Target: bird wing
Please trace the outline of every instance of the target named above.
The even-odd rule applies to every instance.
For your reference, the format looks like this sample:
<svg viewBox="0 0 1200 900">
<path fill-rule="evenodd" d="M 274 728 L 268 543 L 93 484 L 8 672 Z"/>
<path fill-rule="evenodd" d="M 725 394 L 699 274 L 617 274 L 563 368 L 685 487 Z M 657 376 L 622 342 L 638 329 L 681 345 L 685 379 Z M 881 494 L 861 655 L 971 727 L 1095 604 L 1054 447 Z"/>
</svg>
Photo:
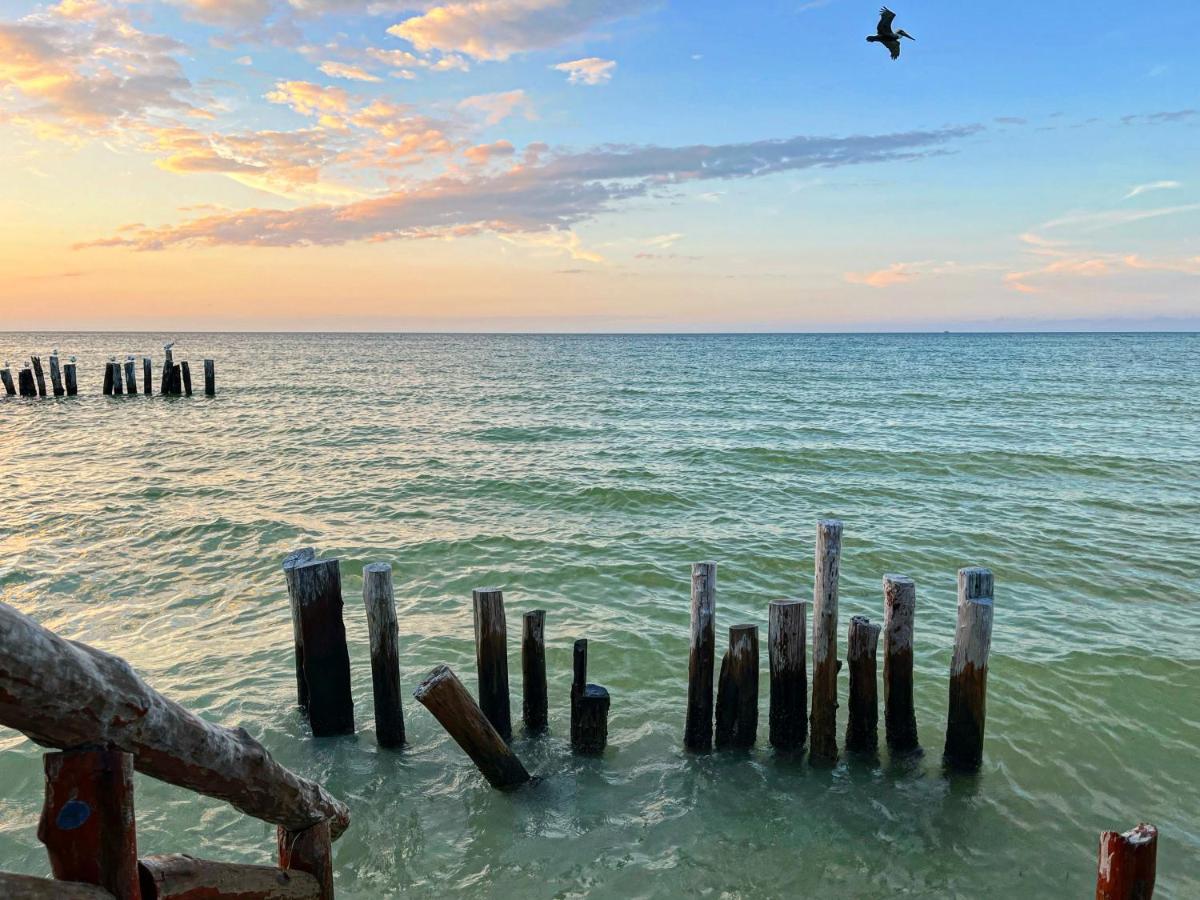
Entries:
<svg viewBox="0 0 1200 900">
<path fill-rule="evenodd" d="M 894 61 L 900 57 L 901 51 L 900 41 L 894 37 L 890 39 L 881 42 L 887 47 L 891 54 L 891 57 Z"/>
<path fill-rule="evenodd" d="M 892 32 L 892 25 L 896 14 L 884 6 L 880 11 L 881 17 L 877 27 L 877 33 L 882 36 L 889 36 Z"/>
</svg>

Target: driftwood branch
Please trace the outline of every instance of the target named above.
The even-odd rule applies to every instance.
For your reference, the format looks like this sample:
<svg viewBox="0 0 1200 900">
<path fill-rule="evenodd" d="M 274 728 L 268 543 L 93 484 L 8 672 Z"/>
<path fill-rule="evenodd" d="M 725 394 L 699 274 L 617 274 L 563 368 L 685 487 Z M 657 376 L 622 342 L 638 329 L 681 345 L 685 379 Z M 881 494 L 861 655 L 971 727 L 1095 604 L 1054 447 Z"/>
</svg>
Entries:
<svg viewBox="0 0 1200 900">
<path fill-rule="evenodd" d="M 75 882 L 68 882 L 0 872 L 0 896 L 8 900 L 113 900 L 113 895 L 101 887 Z"/>
<path fill-rule="evenodd" d="M 320 885 L 312 875 L 296 870 L 287 871 L 273 867 L 224 863 L 198 859 L 181 853 L 146 857 L 139 861 L 142 900 L 200 900 L 204 898 L 233 898 L 237 900 L 315 900 L 320 896 Z"/>
</svg>

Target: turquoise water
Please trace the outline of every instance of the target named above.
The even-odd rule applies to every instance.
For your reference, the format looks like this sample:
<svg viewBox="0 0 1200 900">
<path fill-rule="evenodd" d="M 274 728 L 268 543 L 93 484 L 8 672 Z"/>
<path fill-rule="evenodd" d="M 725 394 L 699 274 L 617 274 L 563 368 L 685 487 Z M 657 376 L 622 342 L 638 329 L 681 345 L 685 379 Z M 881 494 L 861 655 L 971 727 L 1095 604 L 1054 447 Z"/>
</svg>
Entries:
<svg viewBox="0 0 1200 900">
<path fill-rule="evenodd" d="M 63 634 L 125 656 L 158 689 L 218 723 L 247 726 L 283 764 L 322 782 L 351 805 L 354 824 L 335 848 L 339 897 L 771 897 L 820 891 L 826 897 L 1087 897 L 1093 889 L 1098 832 L 1151 820 L 1161 828 L 1158 897 L 1200 897 L 1200 340 L 1196 335 L 562 337 L 558 336 L 179 335 L 179 357 L 217 359 L 217 399 L 103 398 L 100 366 L 109 355 L 152 351 L 159 360 L 164 335 L 0 335 L 0 359 L 59 348 L 80 358 L 81 397 L 74 401 L 0 400 L 0 598 Z M 916 763 L 845 761 L 831 771 L 776 757 L 766 742 L 765 658 L 758 749 L 696 758 L 682 753 L 690 562 L 718 560 L 718 647 L 729 624 L 765 621 L 769 599 L 811 595 L 814 522 L 829 515 L 845 520 L 840 621 L 860 613 L 881 619 L 881 574 L 900 571 L 917 579 L 916 703 L 925 758 Z M 546 608 L 552 733 L 513 745 L 542 783 L 512 795 L 492 791 L 421 706 L 407 702 L 408 750 L 381 752 L 374 743 L 361 565 L 377 559 L 394 563 L 405 696 L 434 664 L 448 663 L 474 688 L 470 588 L 493 583 L 506 589 L 514 711 L 520 711 L 519 620 L 522 610 Z M 359 734 L 313 741 L 295 708 L 290 623 L 280 559 L 304 544 L 341 558 Z M 984 767 L 978 776 L 947 778 L 939 768 L 958 566 L 990 565 L 997 583 Z M 137 829 L 142 852 L 183 852 L 222 860 L 271 861 L 273 829 L 225 806 L 139 776 Z M 47 862 L 35 834 L 42 785 L 38 748 L 0 728 L 0 869 L 46 875 Z M 609 750 L 601 760 L 573 759 L 566 745 L 571 641 L 590 638 L 591 678 L 613 692 Z"/>
</svg>

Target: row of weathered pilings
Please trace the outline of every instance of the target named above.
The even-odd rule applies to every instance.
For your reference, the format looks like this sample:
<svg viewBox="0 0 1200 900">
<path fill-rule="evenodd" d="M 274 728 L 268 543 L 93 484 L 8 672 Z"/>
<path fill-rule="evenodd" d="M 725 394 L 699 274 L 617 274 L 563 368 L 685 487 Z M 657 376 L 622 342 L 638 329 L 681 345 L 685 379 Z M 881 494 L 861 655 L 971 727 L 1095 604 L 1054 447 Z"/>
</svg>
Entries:
<svg viewBox="0 0 1200 900">
<path fill-rule="evenodd" d="M 40 356 L 35 355 L 20 369 L 15 383 L 7 361 L 0 370 L 0 380 L 6 396 L 36 397 L 43 398 L 48 396 L 45 373 Z M 122 364 L 112 356 L 105 365 L 102 391 L 105 396 L 133 396 L 139 393 L 134 355 L 129 355 Z M 192 396 L 191 366 L 187 360 L 174 361 L 172 348 L 168 346 L 164 350 L 164 363 L 159 384 L 159 394 L 165 396 Z M 78 378 L 76 357 L 70 356 L 69 362 L 60 365 L 59 352 L 55 349 L 48 358 L 50 389 L 55 397 L 78 395 Z M 213 359 L 204 359 L 203 366 L 205 396 L 216 396 L 215 363 Z M 141 358 L 142 380 L 141 393 L 148 396 L 153 394 L 152 360 L 147 355 Z"/>
<path fill-rule="evenodd" d="M 0 380 L 6 396 L 39 397 L 47 397 L 46 379 L 40 356 L 33 355 L 19 371 L 16 385 L 9 365 L 6 361 L 0 371 Z M 50 354 L 48 361 L 52 392 L 56 397 L 75 396 L 78 391 L 77 368 L 74 355 L 65 365 L 61 365 L 57 349 Z"/>
</svg>

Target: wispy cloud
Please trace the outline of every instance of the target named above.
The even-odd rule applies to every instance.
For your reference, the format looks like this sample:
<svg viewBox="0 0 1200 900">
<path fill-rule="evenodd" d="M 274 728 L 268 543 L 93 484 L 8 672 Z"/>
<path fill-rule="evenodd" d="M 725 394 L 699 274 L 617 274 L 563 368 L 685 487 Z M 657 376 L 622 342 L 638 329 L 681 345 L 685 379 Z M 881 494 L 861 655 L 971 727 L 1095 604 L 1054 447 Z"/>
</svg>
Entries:
<svg viewBox="0 0 1200 900">
<path fill-rule="evenodd" d="M 1177 181 L 1169 180 L 1158 181 L 1134 186 L 1122 199 L 1126 200 L 1134 198 L 1143 194 L 1155 191 L 1177 189 L 1182 187 L 1182 183 Z"/>
<path fill-rule="evenodd" d="M 1167 124 L 1185 121 L 1200 115 L 1200 110 L 1192 108 L 1188 108 L 1179 110 L 1127 115 L 1122 117 L 1121 121 L 1125 124 Z"/>
<path fill-rule="evenodd" d="M 380 82 L 382 79 L 360 67 L 333 61 L 325 61 L 318 66 L 319 70 L 330 77 L 365 82 Z"/>
<path fill-rule="evenodd" d="M 1146 220 L 1200 211 L 1200 203 L 1161 208 L 1137 210 L 1115 210 L 1072 214 L 1049 221 L 1039 227 L 1046 230 L 1070 227 L 1082 232 L 1089 232 L 1126 225 Z"/>
<path fill-rule="evenodd" d="M 458 105 L 459 110 L 481 113 L 487 125 L 495 125 L 512 115 L 521 114 L 527 119 L 532 120 L 537 117 L 532 101 L 523 89 L 511 90 L 511 91 L 477 95 L 461 100 Z"/>
<path fill-rule="evenodd" d="M 603 59 L 598 57 L 589 57 L 554 65 L 554 69 L 568 74 L 568 82 L 574 84 L 597 85 L 609 82 L 617 65 L 616 61 Z"/>
<path fill-rule="evenodd" d="M 846 272 L 843 277 L 848 283 L 857 284 L 879 289 L 907 283 L 915 279 L 919 273 L 915 269 L 921 264 L 915 263 L 898 262 L 884 268 L 872 271 L 858 272 Z"/>
</svg>

